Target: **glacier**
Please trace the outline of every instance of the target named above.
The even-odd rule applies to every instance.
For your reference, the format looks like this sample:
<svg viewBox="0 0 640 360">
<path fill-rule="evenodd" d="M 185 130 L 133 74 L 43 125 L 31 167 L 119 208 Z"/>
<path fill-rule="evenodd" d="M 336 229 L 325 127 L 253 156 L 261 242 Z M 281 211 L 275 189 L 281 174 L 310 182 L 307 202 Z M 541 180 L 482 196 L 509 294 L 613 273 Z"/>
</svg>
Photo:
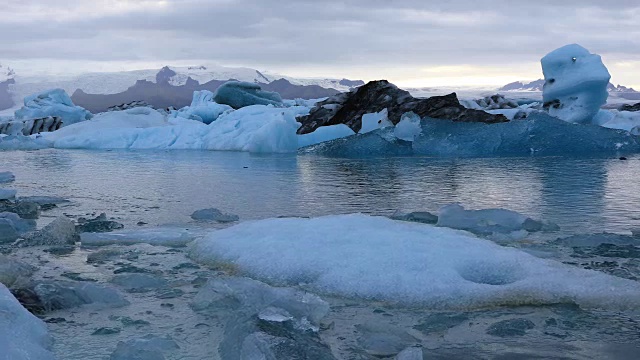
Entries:
<svg viewBox="0 0 640 360">
<path fill-rule="evenodd" d="M 611 77 L 600 56 L 592 53 L 578 44 L 570 44 L 555 50 L 543 57 L 541 61 L 545 83 L 543 89 L 543 100 L 551 115 L 572 123 L 592 123 L 594 118 L 606 102 L 608 97 L 607 87 Z"/>
<path fill-rule="evenodd" d="M 243 274 L 280 286 L 300 285 L 309 290 L 351 298 L 362 298 L 401 304 L 426 306 L 435 309 L 472 309 L 510 305 L 538 305 L 568 303 L 586 307 L 617 309 L 640 309 L 640 286 L 637 282 L 574 267 L 550 260 L 541 259 L 514 248 L 503 247 L 463 231 L 391 220 L 387 218 L 357 214 L 327 216 L 309 219 L 291 218 L 270 219 L 246 222 L 211 234 L 190 244 L 189 254 L 196 261 L 215 266 L 226 264 Z"/>
<path fill-rule="evenodd" d="M 18 120 L 26 120 L 44 118 L 51 116 L 62 118 L 62 126 L 66 126 L 87 120 L 93 116 L 90 112 L 81 107 L 74 105 L 67 93 L 61 89 L 53 89 L 31 95 L 24 98 L 24 106 L 15 112 L 15 118 Z"/>
</svg>

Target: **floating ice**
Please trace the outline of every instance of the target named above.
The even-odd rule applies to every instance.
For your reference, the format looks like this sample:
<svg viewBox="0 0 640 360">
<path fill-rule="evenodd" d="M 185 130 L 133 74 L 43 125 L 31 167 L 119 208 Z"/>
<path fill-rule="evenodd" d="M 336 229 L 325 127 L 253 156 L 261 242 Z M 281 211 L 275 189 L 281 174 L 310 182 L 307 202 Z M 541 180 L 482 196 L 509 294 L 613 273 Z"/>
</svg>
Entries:
<svg viewBox="0 0 640 360">
<path fill-rule="evenodd" d="M 11 243 L 18 239 L 19 235 L 12 221 L 8 219 L 4 218 L 0 218 L 0 244 L 5 243 Z"/>
<path fill-rule="evenodd" d="M 607 87 L 610 80 L 610 75 L 599 55 L 591 54 L 588 50 L 577 44 L 570 44 L 555 50 L 543 57 L 541 61 L 545 82 L 543 90 L 543 100 L 551 115 L 572 123 L 591 123 L 601 106 L 605 105 L 608 97 Z"/>
<path fill-rule="evenodd" d="M 610 111 L 605 110 L 601 110 L 598 114 L 597 122 L 603 126 L 608 128 L 625 130 L 629 131 L 633 131 L 635 129 L 634 135 L 640 135 L 640 131 L 637 130 L 640 129 L 640 112 L 618 111 L 614 110 Z"/>
<path fill-rule="evenodd" d="M 26 97 L 24 100 L 24 106 L 15 112 L 15 118 L 19 120 L 25 120 L 41 118 L 45 118 L 51 116 L 62 118 L 63 126 L 66 126 L 87 120 L 93 116 L 90 112 L 79 106 L 75 106 L 65 91 L 61 89 L 52 89 Z"/>
<path fill-rule="evenodd" d="M 36 223 L 34 220 L 26 219 L 21 218 L 18 214 L 10 212 L 2 212 L 0 215 L 0 219 L 5 219 L 9 221 L 18 233 L 23 233 L 34 230 L 36 227 Z"/>
<path fill-rule="evenodd" d="M 47 246 L 58 245 L 74 245 L 77 239 L 75 224 L 70 220 L 65 217 L 59 217 L 42 229 L 25 237 L 25 245 L 30 246 L 49 245 Z"/>
<path fill-rule="evenodd" d="M 526 216 L 510 210 L 500 209 L 465 210 L 460 204 L 450 204 L 439 209 L 438 216 L 437 226 L 446 227 L 464 230 L 480 235 L 508 234 L 521 231 L 528 232 L 535 232 L 545 230 L 557 230 L 555 225 L 547 224 L 532 219 Z"/>
<path fill-rule="evenodd" d="M 208 220 L 215 221 L 223 223 L 239 221 L 239 217 L 237 215 L 229 214 L 223 214 L 220 210 L 213 208 L 209 208 L 205 209 L 198 210 L 191 214 L 191 218 L 195 220 Z"/>
<path fill-rule="evenodd" d="M 27 311 L 17 300 L 4 285 L 0 283 L 0 360 L 54 360 L 54 356 L 49 350 L 52 344 L 52 340 L 47 330 L 45 323 Z"/>
<path fill-rule="evenodd" d="M 178 350 L 179 348 L 175 341 L 169 337 L 160 337 L 152 335 L 148 335 L 141 338 L 132 339 L 118 343 L 116 349 L 111 355 L 109 359 L 112 360 L 161 360 L 165 359 L 164 353 Z"/>
<path fill-rule="evenodd" d="M 327 141 L 350 136 L 355 134 L 355 132 L 345 124 L 337 124 L 339 125 L 324 126 L 320 127 L 313 132 L 308 134 L 298 135 L 298 143 L 299 147 L 303 147 L 312 145 Z"/>
<path fill-rule="evenodd" d="M 15 181 L 15 177 L 13 173 L 9 172 L 0 172 L 0 184 L 5 183 L 9 183 Z"/>
<path fill-rule="evenodd" d="M 121 307 L 130 304 L 117 290 L 90 282 L 52 281 L 41 282 L 36 284 L 33 289 L 37 295 L 39 300 L 46 311 L 71 308 L 86 305 L 90 305 L 95 308 L 114 307 Z"/>
<path fill-rule="evenodd" d="M 345 296 L 382 300 L 399 303 L 418 304 L 433 308 L 451 309 L 509 305 L 528 305 L 572 303 L 587 307 L 618 308 L 640 308 L 640 283 L 574 267 L 550 260 L 538 258 L 516 249 L 504 247 L 461 231 L 427 225 L 393 221 L 386 218 L 356 214 L 306 219 L 288 218 L 246 222 L 214 233 L 191 244 L 190 254 L 193 258 L 205 263 L 231 266 L 246 274 L 278 284 L 298 285 L 305 284 L 308 289 Z M 289 308 L 278 306 L 292 313 Z M 204 300 L 214 298 L 208 295 Z"/>
<path fill-rule="evenodd" d="M 237 109 L 254 105 L 283 105 L 282 100 L 279 94 L 275 92 L 263 91 L 258 84 L 245 82 L 233 81 L 228 81 L 219 87 L 213 96 L 213 100 L 220 104 L 225 104 Z"/>
<path fill-rule="evenodd" d="M 17 190 L 13 189 L 10 189 L 0 188 L 0 200 L 5 200 L 14 199 L 17 193 Z"/>
<path fill-rule="evenodd" d="M 53 144 L 39 135 L 29 136 L 17 135 L 19 136 L 6 136 L 0 135 L 0 150 L 36 150 L 40 149 L 49 148 L 53 146 Z"/>
<path fill-rule="evenodd" d="M 84 233 L 80 234 L 80 239 L 82 246 L 92 246 L 121 245 L 130 245 L 144 243 L 160 246 L 181 247 L 194 240 L 195 234 L 186 229 L 180 228 L 153 228 L 151 229 L 145 229 L 126 231 L 122 231 L 106 233 Z"/>
<path fill-rule="evenodd" d="M 193 97 L 191 105 L 173 113 L 172 114 L 173 117 L 181 117 L 202 122 L 208 124 L 216 120 L 219 116 L 225 112 L 233 110 L 230 106 L 217 103 L 213 101 L 213 93 L 207 90 L 202 90 L 200 91 L 195 91 Z"/>
<path fill-rule="evenodd" d="M 33 274 L 36 268 L 30 265 L 20 261 L 0 254 L 0 284 L 4 284 L 6 286 L 11 288 L 15 286 L 25 285 L 23 284 L 29 281 L 29 277 Z"/>
</svg>

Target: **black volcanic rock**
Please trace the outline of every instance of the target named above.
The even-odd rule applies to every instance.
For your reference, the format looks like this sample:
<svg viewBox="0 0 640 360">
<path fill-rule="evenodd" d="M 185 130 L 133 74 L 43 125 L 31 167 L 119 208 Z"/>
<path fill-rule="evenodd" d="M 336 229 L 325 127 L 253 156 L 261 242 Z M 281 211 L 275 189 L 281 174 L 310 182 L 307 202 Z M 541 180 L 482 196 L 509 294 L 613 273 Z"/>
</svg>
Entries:
<svg viewBox="0 0 640 360">
<path fill-rule="evenodd" d="M 631 105 L 632 104 L 627 104 L 623 105 L 618 109 L 621 111 L 630 111 L 634 112 L 636 111 L 640 111 L 640 103 L 638 103 Z"/>
<path fill-rule="evenodd" d="M 398 123 L 404 113 L 412 112 L 421 117 L 429 117 L 439 119 L 446 119 L 461 122 L 472 122 L 495 123 L 508 122 L 507 118 L 502 115 L 493 115 L 480 110 L 467 109 L 460 104 L 455 93 L 443 96 L 438 96 L 425 99 L 417 99 L 413 97 L 406 91 L 399 88 L 385 80 L 370 82 L 348 93 L 341 93 L 316 104 L 309 115 L 301 117 L 297 120 L 303 124 L 298 130 L 298 134 L 304 134 L 312 132 L 322 126 L 345 124 L 357 133 L 362 128 L 362 116 L 369 113 L 375 113 L 387 109 L 389 119 L 394 125 Z"/>
</svg>

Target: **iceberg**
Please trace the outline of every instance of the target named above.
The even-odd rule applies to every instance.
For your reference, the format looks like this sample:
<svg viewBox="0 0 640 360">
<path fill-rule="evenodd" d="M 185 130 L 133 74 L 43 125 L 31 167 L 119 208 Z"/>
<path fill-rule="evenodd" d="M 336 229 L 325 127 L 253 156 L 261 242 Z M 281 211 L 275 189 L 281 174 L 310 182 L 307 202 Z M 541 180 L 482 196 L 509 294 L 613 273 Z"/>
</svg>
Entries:
<svg viewBox="0 0 640 360">
<path fill-rule="evenodd" d="M 181 109 L 171 114 L 172 117 L 181 117 L 202 122 L 206 124 L 209 124 L 216 120 L 220 115 L 228 111 L 232 111 L 234 109 L 227 105 L 217 103 L 213 101 L 214 94 L 208 90 L 194 91 L 192 102 L 190 106 Z"/>
<path fill-rule="evenodd" d="M 58 117 L 62 119 L 62 127 L 91 119 L 92 115 L 90 112 L 81 107 L 74 105 L 71 99 L 65 91 L 61 89 L 52 89 L 29 96 L 24 98 L 24 106 L 15 112 L 15 119 L 20 120 L 38 119 L 49 117 Z"/>
<path fill-rule="evenodd" d="M 302 285 L 309 290 L 352 298 L 363 298 L 401 304 L 414 304 L 436 309 L 474 309 L 486 307 L 570 303 L 589 308 L 640 309 L 640 286 L 637 282 L 575 267 L 551 260 L 538 258 L 514 248 L 504 247 L 466 232 L 422 224 L 395 221 L 382 217 L 353 214 L 304 219 L 296 218 L 271 219 L 246 222 L 214 233 L 190 244 L 190 256 L 201 263 L 215 265 L 227 264 L 242 273 L 274 284 L 295 286 Z"/>
<path fill-rule="evenodd" d="M 80 242 L 83 247 L 92 247 L 112 245 L 130 245 L 144 243 L 152 245 L 162 246 L 177 247 L 184 246 L 195 239 L 195 235 L 187 229 L 177 228 L 153 228 L 147 229 L 101 233 L 84 233 L 80 234 Z"/>
<path fill-rule="evenodd" d="M 52 343 L 51 337 L 44 322 L 33 315 L 26 310 L 3 284 L 0 283 L 0 350 L 0 360 L 54 360 L 54 357 L 50 350 Z"/>
<path fill-rule="evenodd" d="M 304 147 L 309 146 L 336 139 L 347 137 L 355 134 L 355 132 L 348 126 L 344 124 L 339 124 L 337 125 L 333 125 L 320 127 L 314 131 L 306 134 L 298 135 L 298 147 Z"/>
<path fill-rule="evenodd" d="M 427 118 L 421 120 L 422 131 L 412 143 L 395 137 L 394 128 L 386 128 L 367 133 L 326 142 L 301 149 L 299 153 L 343 157 L 402 156 L 413 155 L 451 157 L 530 156 L 589 155 L 612 155 L 636 153 L 640 151 L 640 139 L 627 131 L 607 128 L 588 124 L 572 124 L 540 112 L 533 112 L 525 119 L 496 124 L 466 123 Z"/>
<path fill-rule="evenodd" d="M 247 106 L 258 105 L 269 105 L 280 106 L 284 104 L 279 94 L 275 92 L 263 91 L 259 85 L 254 83 L 235 81 L 228 81 L 220 86 L 213 95 L 213 99 L 216 103 L 228 105 L 235 109 L 239 109 Z"/>
<path fill-rule="evenodd" d="M 577 44 L 570 44 L 555 50 L 543 57 L 541 63 L 545 81 L 543 89 L 543 101 L 550 114 L 568 122 L 587 124 L 592 123 L 601 106 L 605 105 L 608 97 L 607 87 L 611 77 L 600 56 L 589 52 L 588 50 Z"/>
</svg>

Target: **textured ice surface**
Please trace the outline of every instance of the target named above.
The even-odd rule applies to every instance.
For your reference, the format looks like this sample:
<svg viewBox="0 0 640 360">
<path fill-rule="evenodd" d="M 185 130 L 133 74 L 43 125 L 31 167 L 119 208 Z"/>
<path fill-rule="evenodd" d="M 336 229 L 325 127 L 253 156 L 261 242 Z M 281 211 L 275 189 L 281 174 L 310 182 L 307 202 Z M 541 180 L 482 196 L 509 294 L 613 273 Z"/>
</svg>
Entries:
<svg viewBox="0 0 640 360">
<path fill-rule="evenodd" d="M 635 282 L 534 257 L 516 249 L 503 247 L 460 231 L 420 224 L 393 221 L 387 218 L 355 214 L 307 219 L 275 219 L 247 222 L 216 232 L 191 244 L 191 256 L 202 262 L 214 264 L 227 263 L 246 274 L 278 284 L 302 284 L 317 291 L 351 297 L 360 297 L 401 303 L 420 304 L 434 308 L 472 308 L 505 305 L 576 303 L 582 306 L 622 308 L 640 308 L 640 285 Z"/>
<path fill-rule="evenodd" d="M 40 230 L 25 237 L 25 244 L 29 246 L 50 245 L 48 246 L 57 245 L 65 245 L 74 244 L 77 239 L 75 224 L 72 221 L 65 217 L 59 217 Z"/>
<path fill-rule="evenodd" d="M 408 155 L 481 157 L 494 156 L 538 156 L 634 153 L 640 151 L 640 139 L 625 131 L 610 129 L 594 125 L 572 124 L 538 112 L 525 119 L 496 124 L 467 123 L 425 118 L 422 122 L 422 133 L 411 142 L 398 139 L 393 132 L 393 128 L 382 129 L 365 134 L 335 140 L 301 149 L 302 153 L 315 154 L 338 157 L 404 156 Z"/>
<path fill-rule="evenodd" d="M 380 128 L 389 127 L 393 127 L 393 123 L 388 119 L 388 113 L 387 108 L 377 113 L 373 113 L 362 115 L 362 127 L 358 133 L 361 134 L 367 133 L 376 130 Z"/>
<path fill-rule="evenodd" d="M 62 118 L 63 126 L 66 126 L 87 120 L 91 118 L 93 114 L 81 107 L 75 106 L 65 91 L 61 89 L 53 89 L 25 97 L 23 107 L 15 112 L 16 119 L 21 120 L 26 120 L 53 116 Z"/>
<path fill-rule="evenodd" d="M 282 105 L 282 99 L 279 94 L 275 92 L 263 91 L 258 84 L 245 82 L 233 81 L 228 81 L 219 87 L 213 96 L 214 101 L 220 104 L 225 104 L 237 109 L 248 106 L 257 105 Z"/>
<path fill-rule="evenodd" d="M 15 177 L 13 173 L 9 172 L 0 172 L 0 184 L 5 183 L 9 183 L 15 181 Z"/>
<path fill-rule="evenodd" d="M 298 135 L 298 141 L 299 147 L 303 147 L 312 145 L 327 141 L 328 141 L 353 135 L 356 133 L 345 124 L 337 124 L 339 125 L 324 126 L 320 127 L 313 132 L 308 134 Z"/>
<path fill-rule="evenodd" d="M 13 189 L 0 188 L 0 200 L 6 200 L 15 198 L 16 194 L 17 194 L 17 190 Z"/>
<path fill-rule="evenodd" d="M 5 256 L 0 254 L 0 283 L 11 288 L 15 285 L 22 285 L 29 280 L 30 277 L 36 269 L 36 268 L 28 264 L 13 258 Z"/>
<path fill-rule="evenodd" d="M 34 220 L 30 220 L 21 218 L 18 214 L 10 212 L 0 212 L 0 219 L 5 219 L 9 221 L 18 233 L 23 233 L 34 230 L 36 227 L 36 223 Z"/>
<path fill-rule="evenodd" d="M 556 226 L 537 221 L 519 213 L 505 209 L 497 209 L 465 210 L 460 204 L 450 204 L 439 209 L 437 225 L 440 226 L 469 231 L 479 235 L 506 234 L 517 232 L 533 232 L 545 230 L 555 230 Z"/>
<path fill-rule="evenodd" d="M 421 121 L 420 117 L 413 112 L 409 112 L 402 115 L 400 122 L 395 126 L 394 133 L 395 137 L 402 140 L 409 141 L 414 141 L 417 136 L 422 132 Z"/>
<path fill-rule="evenodd" d="M 34 290 L 43 306 L 46 311 L 70 308 L 86 305 L 90 305 L 95 308 L 120 307 L 128 305 L 128 301 L 115 289 L 89 282 L 53 281 L 41 282 L 34 286 Z"/>
<path fill-rule="evenodd" d="M 200 91 L 195 91 L 193 97 L 191 105 L 183 108 L 171 114 L 172 117 L 182 117 L 188 119 L 200 121 L 206 124 L 209 124 L 217 119 L 222 114 L 227 111 L 233 110 L 230 106 L 217 103 L 213 101 L 213 93 L 207 90 L 202 90 Z"/>
<path fill-rule="evenodd" d="M 53 354 L 49 351 L 52 341 L 46 327 L 45 323 L 27 311 L 15 298 L 3 284 L 0 284 L 0 360 L 54 360 Z"/>
<path fill-rule="evenodd" d="M 147 243 L 152 245 L 167 246 L 174 246 L 176 247 L 183 246 L 195 239 L 195 234 L 186 229 L 180 228 L 152 228 L 150 229 L 145 229 L 126 231 L 121 231 L 106 233 L 81 233 L 80 238 L 82 246 L 102 246 L 115 244 L 118 245 L 129 245 L 141 243 Z"/>
<path fill-rule="evenodd" d="M 543 57 L 541 61 L 545 82 L 543 90 L 543 101 L 547 104 L 551 104 L 548 111 L 551 115 L 572 123 L 591 123 L 601 107 L 606 104 L 608 94 L 607 87 L 611 78 L 599 55 L 591 54 L 588 50 L 577 44 L 570 44 L 555 50 Z"/>
</svg>

